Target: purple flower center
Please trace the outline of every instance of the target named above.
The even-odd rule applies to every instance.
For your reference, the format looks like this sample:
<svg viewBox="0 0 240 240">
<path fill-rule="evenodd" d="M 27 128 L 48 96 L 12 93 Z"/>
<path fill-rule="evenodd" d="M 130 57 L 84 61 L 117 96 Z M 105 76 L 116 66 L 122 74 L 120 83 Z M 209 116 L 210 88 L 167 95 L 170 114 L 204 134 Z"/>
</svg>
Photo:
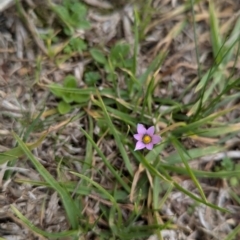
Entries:
<svg viewBox="0 0 240 240">
<path fill-rule="evenodd" d="M 148 144 L 152 141 L 152 137 L 146 134 L 145 134 L 142 139 L 142 141 L 144 144 Z"/>
</svg>

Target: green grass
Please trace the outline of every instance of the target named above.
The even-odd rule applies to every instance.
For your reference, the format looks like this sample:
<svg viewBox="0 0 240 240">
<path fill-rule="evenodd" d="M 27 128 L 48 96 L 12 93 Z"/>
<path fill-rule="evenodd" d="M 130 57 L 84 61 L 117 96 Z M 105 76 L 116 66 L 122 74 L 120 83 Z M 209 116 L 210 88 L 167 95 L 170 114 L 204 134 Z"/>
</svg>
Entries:
<svg viewBox="0 0 240 240">
<path fill-rule="evenodd" d="M 52 50 L 52 37 L 48 44 L 49 56 L 56 65 L 77 53 L 88 56 L 90 60 L 87 64 L 83 78 L 87 83 L 83 88 L 79 88 L 75 76 L 67 75 L 62 83 L 45 85 L 40 84 L 41 58 L 36 59 L 38 67 L 36 71 L 37 83 L 54 98 L 58 105 L 49 116 L 44 109 L 32 119 L 30 126 L 24 130 L 24 134 L 13 133 L 17 146 L 0 154 L 0 163 L 17 164 L 23 157 L 29 160 L 42 179 L 38 181 L 30 179 L 14 179 L 19 184 L 29 183 L 34 187 L 39 186 L 47 188 L 52 192 L 57 192 L 69 224 L 69 230 L 60 232 L 50 233 L 35 225 L 13 204 L 12 211 L 30 231 L 50 239 L 61 239 L 68 236 L 74 239 L 84 239 L 90 233 L 102 239 L 145 239 L 156 233 L 159 239 L 163 239 L 161 234 L 164 229 L 173 230 L 182 228 L 173 221 L 173 216 L 165 217 L 162 208 L 171 201 L 172 193 L 179 192 L 192 201 L 194 208 L 203 205 L 222 214 L 231 214 L 230 210 L 210 200 L 203 181 L 211 179 L 223 180 L 232 191 L 231 198 L 239 203 L 239 197 L 230 183 L 231 176 L 236 178 L 238 188 L 240 184 L 240 172 L 234 159 L 230 159 L 233 165 L 229 169 L 214 162 L 209 170 L 204 162 L 196 168 L 191 167 L 193 162 L 202 158 L 231 150 L 225 142 L 237 136 L 240 132 L 239 119 L 228 117 L 238 109 L 240 80 L 236 72 L 239 56 L 240 36 L 239 32 L 240 18 L 229 23 L 227 30 L 223 30 L 218 18 L 216 4 L 209 0 L 208 17 L 211 60 L 205 63 L 200 60 L 201 49 L 198 45 L 202 41 L 198 31 L 197 15 L 195 8 L 199 2 L 189 1 L 164 16 L 165 21 L 179 17 L 178 23 L 172 27 L 163 42 L 163 46 L 149 62 L 147 68 L 139 74 L 138 51 L 144 41 L 152 20 L 146 13 L 146 9 L 134 8 L 135 21 L 132 27 L 134 42 L 134 47 L 120 41 L 113 46 L 107 47 L 96 46 L 92 47 L 86 42 L 72 41 L 58 58 Z M 160 70 L 171 56 L 171 43 L 191 27 L 194 31 L 194 38 L 197 68 L 195 73 L 196 79 L 186 87 L 178 97 L 170 94 L 174 86 L 171 81 L 165 84 Z M 56 124 L 56 135 L 61 134 L 71 123 L 77 123 L 77 130 L 81 135 L 83 152 L 81 159 L 72 157 L 59 159 L 55 155 L 57 177 L 52 175 L 37 158 L 32 150 L 38 148 L 47 138 L 51 139 L 53 133 L 48 128 Z M 137 122 L 149 126 L 154 125 L 161 132 L 162 142 L 150 151 L 134 151 L 135 143 L 132 136 L 136 131 Z M 65 5 L 61 6 L 50 5 L 64 31 L 67 45 L 74 37 L 76 28 L 88 29 L 90 23 L 86 21 L 79 25 L 77 19 L 71 17 L 74 11 L 65 1 Z M 29 138 L 45 113 L 41 137 L 33 143 L 28 143 Z M 86 215 L 86 198 L 97 204 L 99 209 L 95 215 Z M 239 226 L 235 226 L 232 232 L 228 233 L 225 240 L 236 239 L 240 230 Z M 194 192 L 182 186 L 183 179 L 191 180 Z M 154 91 L 168 88 L 169 92 L 167 96 L 160 96 Z M 151 1 L 147 1 L 144 5 L 150 12 L 157 13 L 151 6 Z M 192 98 L 186 105 L 183 100 L 189 93 L 194 93 Z M 74 161 L 81 165 L 79 173 L 74 166 Z M 119 80 L 124 79 L 125 87 L 120 87 Z M 64 180 L 65 170 L 70 177 L 68 181 Z M 77 5 L 85 13 L 87 6 Z M 99 75 L 104 84 L 99 88 Z M 71 115 L 75 109 L 80 109 L 76 115 Z M 61 35 L 57 36 L 57 41 L 61 42 Z M 14 177 L 12 172 L 7 178 Z M 44 41 L 50 37 L 45 35 Z M 185 16 L 192 16 L 190 20 Z M 232 62 L 231 68 L 228 62 Z"/>
</svg>

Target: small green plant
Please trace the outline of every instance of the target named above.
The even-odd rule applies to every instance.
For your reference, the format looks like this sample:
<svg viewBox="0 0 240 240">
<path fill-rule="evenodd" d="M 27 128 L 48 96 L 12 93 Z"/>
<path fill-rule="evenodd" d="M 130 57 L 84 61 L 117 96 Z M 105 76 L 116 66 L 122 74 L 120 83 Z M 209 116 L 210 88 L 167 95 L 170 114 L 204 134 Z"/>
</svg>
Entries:
<svg viewBox="0 0 240 240">
<path fill-rule="evenodd" d="M 234 164 L 232 160 L 230 158 L 227 157 L 223 158 L 223 159 L 221 163 L 222 170 L 223 169 L 227 171 L 232 171 L 234 168 Z"/>
<path fill-rule="evenodd" d="M 52 49 L 52 44 L 56 44 L 59 40 L 59 39 L 56 32 L 55 33 L 53 29 L 51 29 L 45 33 L 40 34 L 41 39 L 44 40 L 45 44 L 47 48 L 48 55 L 51 57 L 55 56 L 56 53 L 55 52 L 53 48 Z"/>
<path fill-rule="evenodd" d="M 63 50 L 63 52 L 67 54 L 71 54 L 73 52 L 81 52 L 87 49 L 87 44 L 80 38 L 72 38 L 69 42 L 69 43 Z"/>
<path fill-rule="evenodd" d="M 46 43 L 48 49 L 50 47 L 52 43 L 57 43 L 59 39 L 58 38 L 56 35 L 56 34 L 53 29 L 51 29 L 45 33 L 40 34 L 40 36 Z"/>
<path fill-rule="evenodd" d="M 86 6 L 78 1 L 74 0 L 64 0 L 62 4 L 63 5 L 55 5 L 54 4 L 53 9 L 61 21 L 64 27 L 64 33 L 69 36 L 72 36 L 76 28 L 77 29 L 86 29 L 90 28 L 90 24 L 88 20 L 86 18 L 87 13 L 87 9 Z"/>
<path fill-rule="evenodd" d="M 55 12 L 58 21 L 54 21 L 55 26 L 61 24 L 62 29 L 55 31 L 52 29 L 40 35 L 44 41 L 47 47 L 48 55 L 53 58 L 57 54 L 62 51 L 68 56 L 63 59 L 71 57 L 71 54 L 75 52 L 81 52 L 87 49 L 87 45 L 84 40 L 74 34 L 76 30 L 82 29 L 86 29 L 90 28 L 90 24 L 86 18 L 87 12 L 87 7 L 83 4 L 75 0 L 64 0 L 61 5 L 51 5 L 52 10 Z M 59 44 L 55 47 L 51 46 L 54 44 Z M 64 39 L 64 43 L 60 42 Z"/>
<path fill-rule="evenodd" d="M 216 168 L 216 170 L 221 171 L 239 171 L 240 169 L 240 165 L 238 164 L 234 164 L 233 160 L 227 157 L 225 157 L 221 162 L 221 166 Z M 240 182 L 240 177 L 236 176 L 230 176 L 228 179 L 230 185 L 233 187 L 239 186 Z"/>
<path fill-rule="evenodd" d="M 232 176 L 231 178 L 230 176 L 229 182 L 232 187 L 236 187 L 240 185 L 240 177 L 236 176 Z M 240 169 L 240 164 L 236 164 L 234 167 L 233 171 L 239 171 Z"/>
<path fill-rule="evenodd" d="M 125 43 L 121 43 L 119 42 L 111 48 L 111 49 L 109 54 L 107 58 L 102 51 L 93 47 L 90 51 L 90 53 L 92 57 L 96 62 L 97 63 L 103 66 L 107 74 L 107 80 L 111 81 L 115 81 L 116 79 L 116 69 L 123 69 L 132 70 L 134 62 L 132 57 L 128 56 L 130 55 L 130 45 Z"/>
<path fill-rule="evenodd" d="M 86 72 L 84 76 L 85 80 L 85 83 L 89 86 L 93 86 L 98 82 L 96 81 L 100 80 L 101 76 L 97 71 L 88 71 L 90 72 Z"/>
<path fill-rule="evenodd" d="M 61 100 L 58 104 L 58 109 L 59 113 L 64 114 L 68 113 L 72 108 L 72 104 L 76 103 L 80 104 L 82 103 L 86 103 L 89 99 L 89 94 L 80 93 L 81 89 L 78 88 L 76 78 L 72 75 L 67 75 L 63 81 L 63 85 L 57 84 L 52 84 L 50 88 L 52 93 Z"/>
</svg>

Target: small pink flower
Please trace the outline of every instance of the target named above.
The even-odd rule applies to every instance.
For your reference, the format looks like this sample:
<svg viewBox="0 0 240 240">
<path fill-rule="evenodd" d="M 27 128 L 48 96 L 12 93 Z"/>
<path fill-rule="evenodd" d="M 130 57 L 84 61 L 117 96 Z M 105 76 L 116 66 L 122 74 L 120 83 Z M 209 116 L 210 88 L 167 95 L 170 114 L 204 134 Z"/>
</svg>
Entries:
<svg viewBox="0 0 240 240">
<path fill-rule="evenodd" d="M 153 145 L 158 143 L 161 141 L 161 137 L 158 135 L 154 134 L 154 126 L 152 126 L 147 129 L 142 124 L 138 124 L 137 127 L 137 134 L 134 134 L 134 137 L 137 141 L 135 148 L 135 150 L 139 150 L 145 148 L 145 146 L 148 150 L 152 150 L 153 149 Z"/>
</svg>

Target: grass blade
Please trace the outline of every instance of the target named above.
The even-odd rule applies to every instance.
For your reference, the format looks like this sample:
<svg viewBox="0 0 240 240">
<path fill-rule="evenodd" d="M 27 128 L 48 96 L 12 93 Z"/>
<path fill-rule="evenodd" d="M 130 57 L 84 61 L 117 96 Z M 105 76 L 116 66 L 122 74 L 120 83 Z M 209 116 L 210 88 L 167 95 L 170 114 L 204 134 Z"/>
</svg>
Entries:
<svg viewBox="0 0 240 240">
<path fill-rule="evenodd" d="M 130 193 L 130 188 L 123 180 L 121 176 L 117 173 L 109 162 L 104 155 L 97 145 L 93 140 L 89 134 L 84 130 L 81 128 L 80 128 L 83 133 L 90 142 L 97 152 L 102 159 L 105 164 L 111 172 L 113 175 L 114 176 L 115 176 L 118 181 L 127 192 Z"/>
<path fill-rule="evenodd" d="M 177 150 L 178 154 L 179 154 L 186 169 L 192 180 L 198 189 L 199 192 L 202 197 L 202 199 L 205 201 L 203 202 L 207 202 L 207 200 L 203 190 L 200 184 L 196 178 L 189 165 L 188 164 L 188 163 L 183 154 L 183 151 L 186 155 L 187 154 L 185 149 L 180 144 L 177 139 L 173 138 L 172 137 L 173 144 Z"/>
<path fill-rule="evenodd" d="M 119 207 L 114 197 L 110 194 L 109 193 L 109 192 L 102 187 L 102 186 L 91 179 L 82 174 L 74 172 L 70 172 L 74 175 L 79 177 L 80 178 L 85 180 L 86 181 L 87 181 L 94 186 L 108 198 L 113 204 L 113 205 L 118 212 L 118 216 L 120 217 L 120 222 L 122 222 L 121 217 L 121 212 Z"/>
<path fill-rule="evenodd" d="M 11 208 L 12 210 L 23 223 L 26 224 L 29 229 L 34 232 L 43 236 L 51 238 L 60 238 L 72 236 L 76 236 L 80 234 L 80 231 L 78 230 L 67 231 L 56 233 L 50 233 L 42 230 L 33 225 L 34 224 L 30 221 L 24 216 L 21 213 L 14 205 L 11 205 Z"/>
<path fill-rule="evenodd" d="M 13 132 L 14 137 L 25 154 L 29 159 L 47 183 L 56 191 L 57 191 L 60 196 L 61 199 L 64 206 L 70 223 L 73 229 L 78 229 L 78 222 L 79 212 L 74 203 L 69 193 L 62 187 L 59 184 L 51 174 L 47 171 L 43 165 L 36 160 L 34 156 L 26 145 L 19 137 L 19 136 L 14 133 Z"/>
<path fill-rule="evenodd" d="M 130 162 L 129 158 L 127 154 L 123 144 L 118 133 L 115 128 L 110 117 L 108 113 L 105 105 L 100 95 L 101 94 L 98 94 L 99 102 L 96 104 L 98 105 L 102 108 L 104 115 L 110 129 L 110 130 L 114 137 L 116 142 L 116 144 L 118 147 L 125 163 L 127 169 L 131 176 L 133 176 L 133 172 L 132 165 Z"/>
</svg>

